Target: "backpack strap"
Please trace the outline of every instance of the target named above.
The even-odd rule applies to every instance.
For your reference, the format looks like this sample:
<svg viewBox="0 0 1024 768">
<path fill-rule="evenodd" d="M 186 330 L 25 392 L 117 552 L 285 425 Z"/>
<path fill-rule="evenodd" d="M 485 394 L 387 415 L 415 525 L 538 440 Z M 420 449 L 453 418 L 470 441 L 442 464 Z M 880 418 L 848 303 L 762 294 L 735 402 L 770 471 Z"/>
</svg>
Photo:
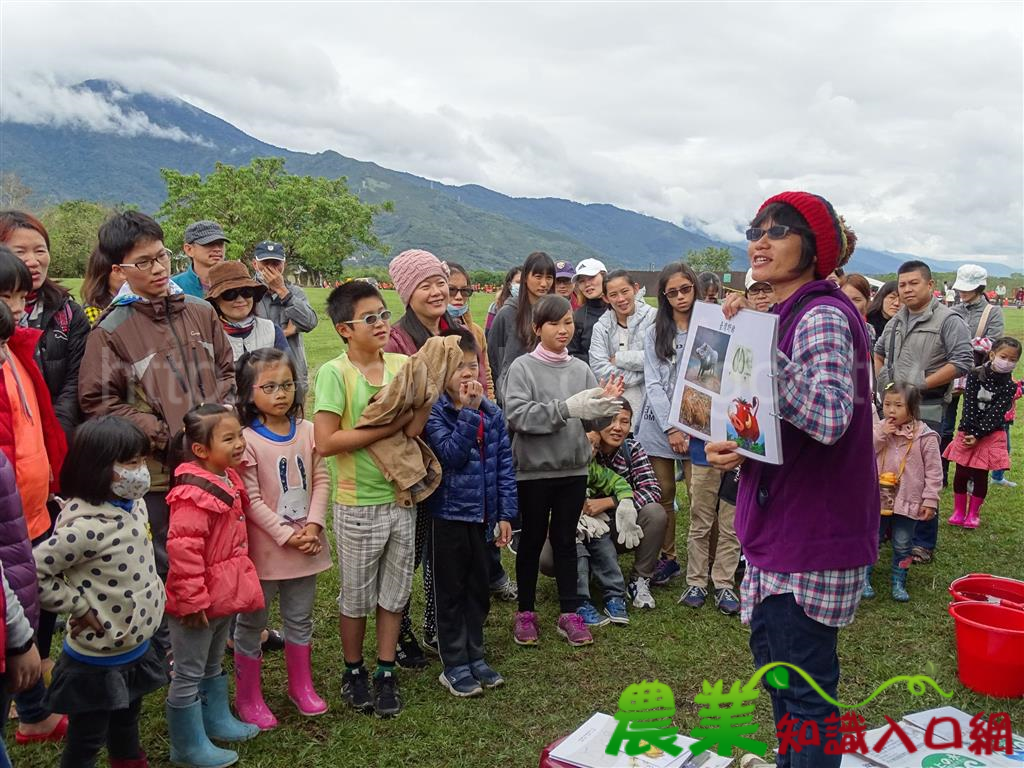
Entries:
<svg viewBox="0 0 1024 768">
<path fill-rule="evenodd" d="M 210 494 L 225 504 L 230 508 L 234 505 L 235 497 L 213 482 L 205 478 L 189 473 L 182 473 L 176 477 L 176 484 L 192 485 Z"/>
</svg>

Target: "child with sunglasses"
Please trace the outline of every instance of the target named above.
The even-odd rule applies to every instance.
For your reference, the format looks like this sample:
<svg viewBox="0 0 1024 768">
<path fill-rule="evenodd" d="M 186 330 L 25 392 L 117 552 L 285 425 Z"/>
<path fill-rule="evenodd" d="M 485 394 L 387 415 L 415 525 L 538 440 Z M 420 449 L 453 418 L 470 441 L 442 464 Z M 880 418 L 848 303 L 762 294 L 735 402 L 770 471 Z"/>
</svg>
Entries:
<svg viewBox="0 0 1024 768">
<path fill-rule="evenodd" d="M 204 296 L 218 314 L 236 361 L 246 353 L 261 349 L 274 347 L 285 352 L 290 352 L 283 330 L 270 320 L 256 316 L 255 308 L 266 292 L 266 286 L 252 279 L 245 264 L 235 261 L 221 261 L 212 266 L 208 272 L 210 283 Z"/>
</svg>

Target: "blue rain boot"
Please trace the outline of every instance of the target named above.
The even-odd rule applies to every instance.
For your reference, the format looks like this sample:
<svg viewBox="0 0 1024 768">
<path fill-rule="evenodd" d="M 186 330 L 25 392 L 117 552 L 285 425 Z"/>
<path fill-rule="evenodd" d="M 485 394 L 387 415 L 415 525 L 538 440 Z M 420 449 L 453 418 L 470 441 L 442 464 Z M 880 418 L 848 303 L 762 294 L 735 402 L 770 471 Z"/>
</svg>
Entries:
<svg viewBox="0 0 1024 768">
<path fill-rule="evenodd" d="M 237 752 L 220 748 L 211 743 L 204 728 L 202 705 L 198 699 L 186 707 L 174 707 L 168 703 L 165 707 L 170 746 L 170 761 L 173 765 L 191 768 L 225 768 L 238 762 Z"/>
<path fill-rule="evenodd" d="M 908 568 L 902 568 L 894 567 L 892 571 L 892 599 L 898 602 L 907 602 L 911 599 L 906 589 L 906 583 L 908 572 Z"/>
<path fill-rule="evenodd" d="M 228 678 L 224 672 L 215 677 L 204 679 L 200 684 L 199 691 L 202 702 L 202 718 L 208 738 L 229 742 L 238 742 L 250 740 L 260 733 L 259 727 L 236 719 L 230 711 L 228 700 Z"/>
<path fill-rule="evenodd" d="M 868 565 L 862 592 L 862 599 L 871 599 L 875 597 L 876 593 L 871 584 L 871 577 L 874 569 L 874 565 Z"/>
</svg>

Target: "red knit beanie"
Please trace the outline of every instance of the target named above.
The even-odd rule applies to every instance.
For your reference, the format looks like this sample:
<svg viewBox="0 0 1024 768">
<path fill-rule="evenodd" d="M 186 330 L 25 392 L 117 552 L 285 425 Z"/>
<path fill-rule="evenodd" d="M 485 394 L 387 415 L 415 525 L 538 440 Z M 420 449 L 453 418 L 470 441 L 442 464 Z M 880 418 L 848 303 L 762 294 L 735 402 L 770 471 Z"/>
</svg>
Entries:
<svg viewBox="0 0 1024 768">
<path fill-rule="evenodd" d="M 408 305 L 411 295 L 418 284 L 431 277 L 438 276 L 448 278 L 449 274 L 447 267 L 433 254 L 428 251 L 419 249 L 411 249 L 402 252 L 392 260 L 388 268 L 389 273 L 394 283 L 403 305 Z"/>
<path fill-rule="evenodd" d="M 778 194 L 766 200 L 761 206 L 758 213 L 773 203 L 782 203 L 790 206 L 798 211 L 806 221 L 815 239 L 816 251 L 815 273 L 818 278 L 825 278 L 839 265 L 839 261 L 847 248 L 846 238 L 839 217 L 829 202 L 822 197 L 807 192 L 791 191 Z"/>
</svg>

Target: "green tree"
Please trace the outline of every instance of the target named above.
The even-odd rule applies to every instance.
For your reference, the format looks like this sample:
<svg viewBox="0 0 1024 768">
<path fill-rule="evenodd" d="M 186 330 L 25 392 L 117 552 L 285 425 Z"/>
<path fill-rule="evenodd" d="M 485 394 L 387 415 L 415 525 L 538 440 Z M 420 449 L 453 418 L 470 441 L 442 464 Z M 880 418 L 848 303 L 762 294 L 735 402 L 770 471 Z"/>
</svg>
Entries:
<svg viewBox="0 0 1024 768">
<path fill-rule="evenodd" d="M 685 257 L 685 261 L 698 273 L 705 271 L 720 273 L 729 272 L 731 268 L 732 255 L 728 249 L 723 247 L 708 246 L 700 250 L 690 250 Z"/>
<path fill-rule="evenodd" d="M 112 210 L 99 203 L 82 200 L 64 201 L 44 211 L 40 218 L 47 230 L 50 240 L 51 260 L 49 274 L 55 277 L 79 277 L 84 275 L 88 259 L 97 242 L 97 231 L 106 218 L 111 214 Z"/>
<path fill-rule="evenodd" d="M 345 259 L 363 251 L 387 251 L 372 229 L 374 216 L 383 210 L 392 210 L 391 202 L 375 205 L 365 204 L 347 188 L 346 178 L 330 179 L 289 174 L 284 170 L 284 158 L 255 158 L 248 166 L 238 167 L 217 163 L 214 171 L 203 180 L 199 174 L 186 175 L 172 169 L 160 169 L 167 187 L 167 198 L 157 214 L 165 227 L 165 244 L 173 250 L 181 249 L 184 230 L 192 221 L 211 218 L 221 224 L 231 239 L 228 255 L 235 258 L 249 257 L 256 243 L 268 239 L 283 243 L 292 263 L 299 263 L 315 274 L 338 275 Z"/>
<path fill-rule="evenodd" d="M 13 209 L 24 210 L 29 207 L 28 202 L 32 194 L 32 190 L 24 184 L 16 173 L 3 171 L 0 175 L 0 209 L 7 210 Z"/>
</svg>

